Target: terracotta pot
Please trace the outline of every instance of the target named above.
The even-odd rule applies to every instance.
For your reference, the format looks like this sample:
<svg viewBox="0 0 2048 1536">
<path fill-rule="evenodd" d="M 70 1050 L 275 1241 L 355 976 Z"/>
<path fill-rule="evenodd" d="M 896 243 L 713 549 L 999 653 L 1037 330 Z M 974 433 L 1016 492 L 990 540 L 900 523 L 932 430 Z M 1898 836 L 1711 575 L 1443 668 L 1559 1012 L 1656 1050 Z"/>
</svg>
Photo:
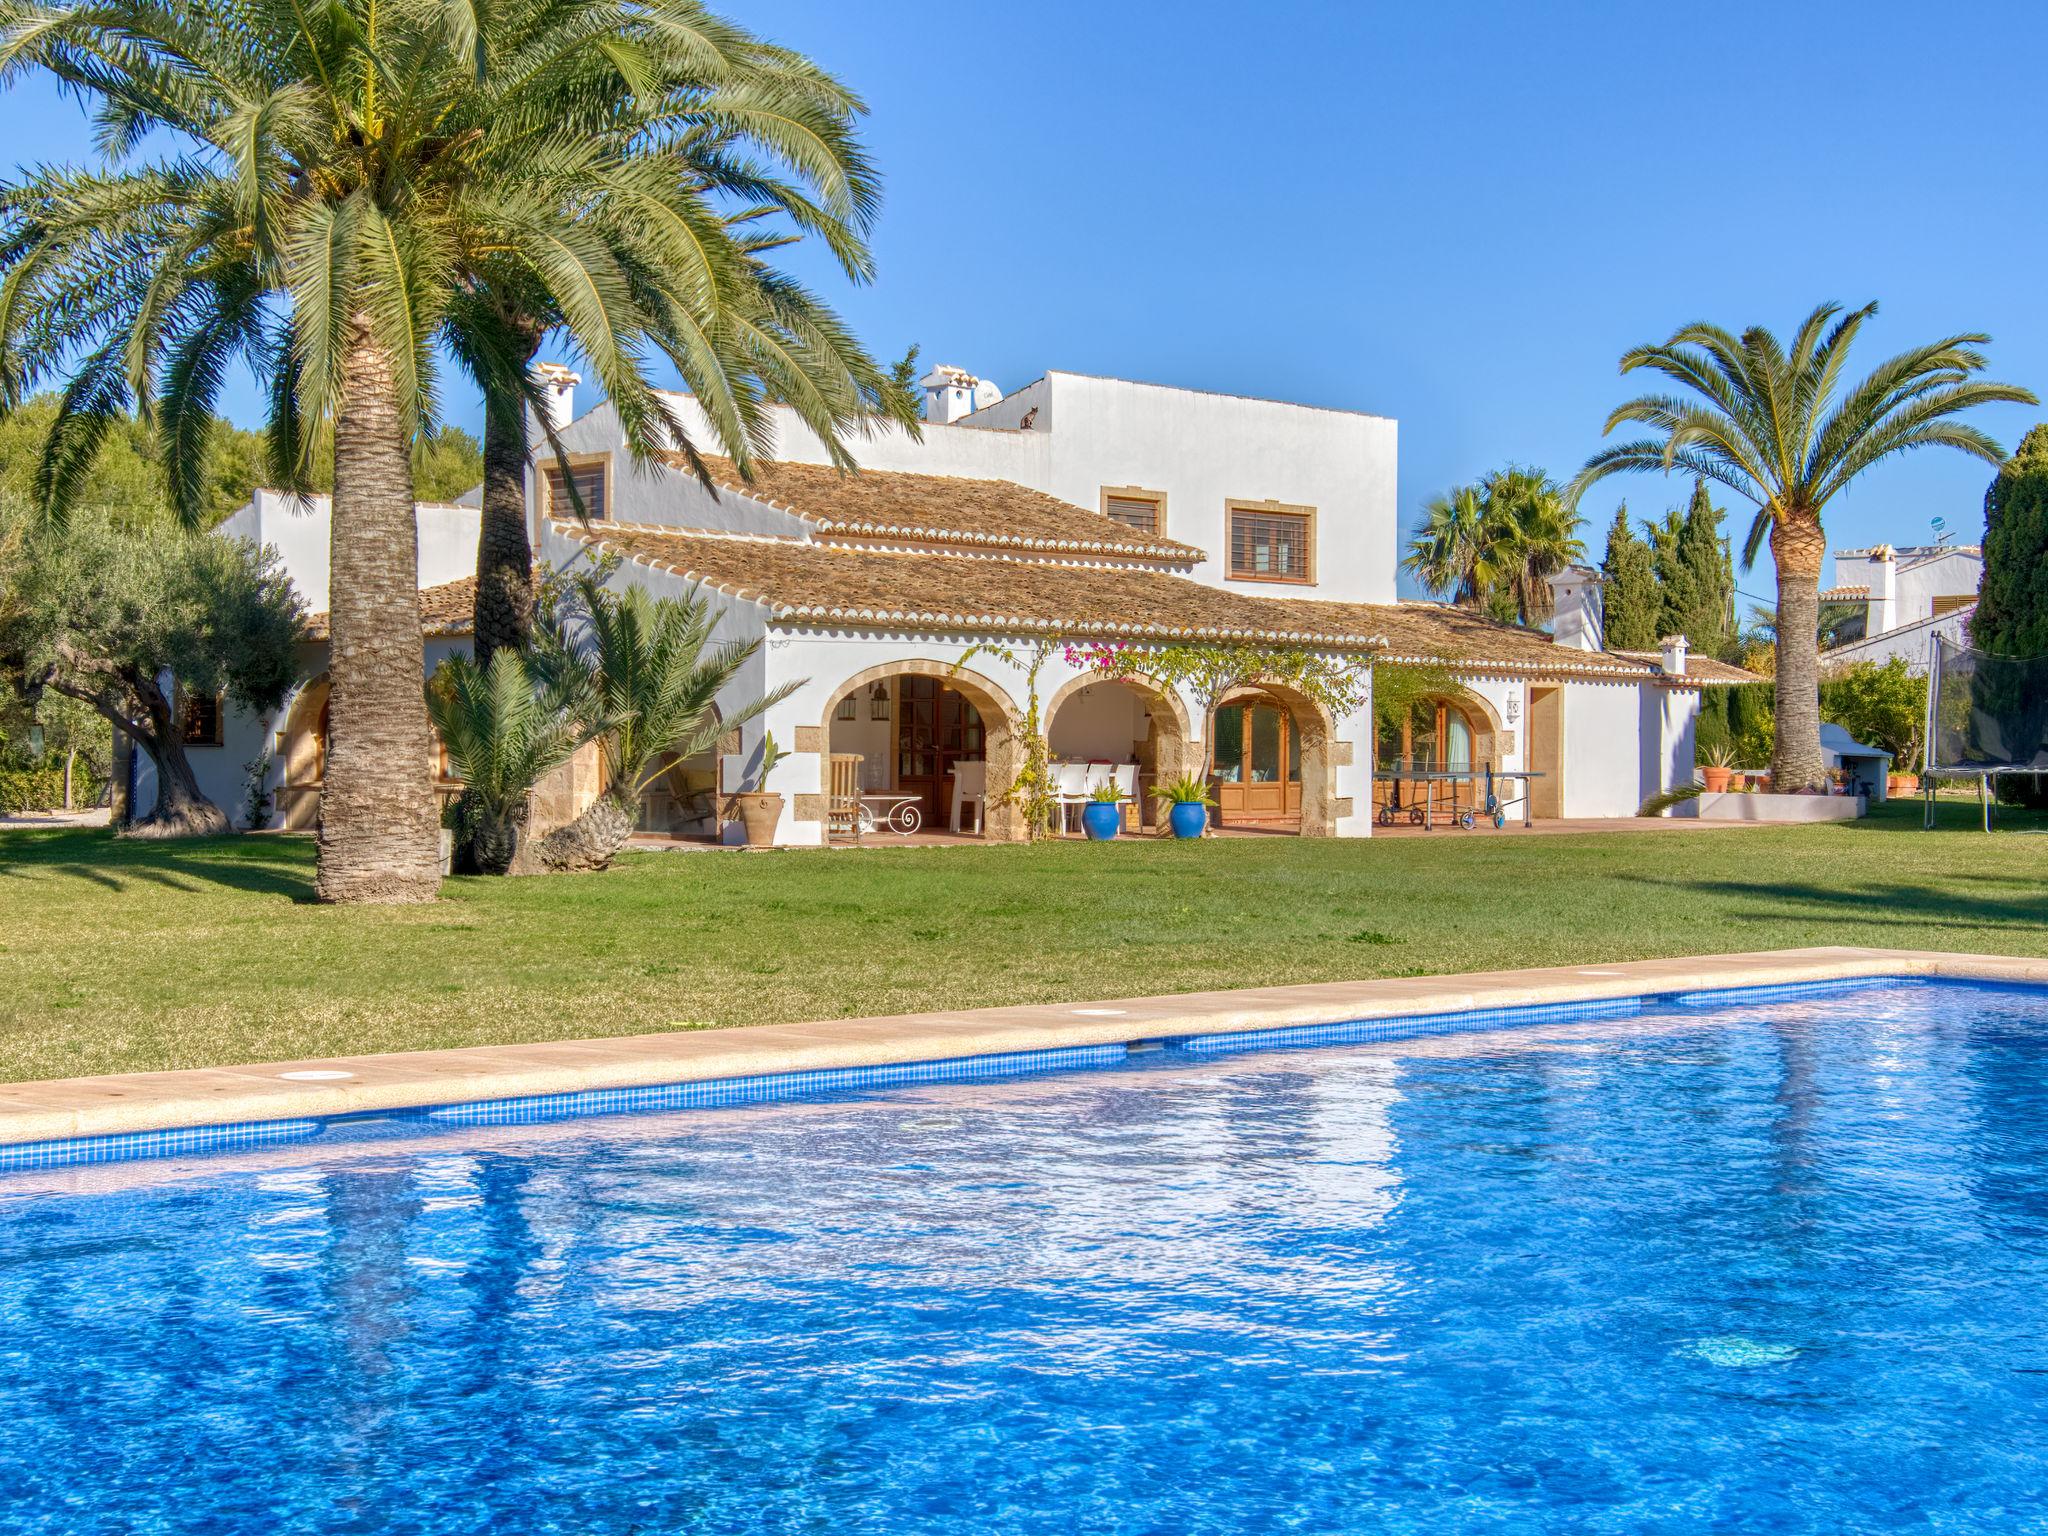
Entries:
<svg viewBox="0 0 2048 1536">
<path fill-rule="evenodd" d="M 1892 774 L 1887 777 L 1887 794 L 1893 796 L 1916 794 L 1920 788 L 1919 777 L 1914 774 Z"/>
<path fill-rule="evenodd" d="M 745 832 L 745 843 L 752 848 L 773 845 L 775 831 L 784 803 L 784 798 L 779 792 L 756 792 L 736 795 L 733 799 Z"/>
<path fill-rule="evenodd" d="M 1708 765 L 1702 769 L 1705 792 L 1718 794 L 1727 791 L 1732 775 L 1732 768 Z"/>
</svg>

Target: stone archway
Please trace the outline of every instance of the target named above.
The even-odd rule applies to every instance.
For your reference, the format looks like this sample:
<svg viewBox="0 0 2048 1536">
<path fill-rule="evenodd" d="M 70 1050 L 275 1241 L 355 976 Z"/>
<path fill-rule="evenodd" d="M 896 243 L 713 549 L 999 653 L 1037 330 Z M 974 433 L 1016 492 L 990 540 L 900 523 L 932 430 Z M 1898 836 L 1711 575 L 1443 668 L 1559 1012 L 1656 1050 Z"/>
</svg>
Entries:
<svg viewBox="0 0 2048 1536">
<path fill-rule="evenodd" d="M 1153 785 L 1199 769 L 1194 746 L 1195 739 L 1189 713 L 1177 690 L 1143 673 L 1115 677 L 1090 673 L 1072 678 L 1055 691 L 1044 707 L 1043 718 L 1048 747 L 1056 756 L 1061 755 L 1059 742 L 1055 740 L 1063 706 L 1095 689 L 1122 689 L 1137 697 L 1146 715 L 1143 738 L 1133 737 L 1133 751 L 1143 784 L 1147 776 Z M 1145 807 L 1141 804 L 1139 815 L 1142 822 Z"/>
<path fill-rule="evenodd" d="M 1301 790 L 1298 832 L 1303 837 L 1334 837 L 1337 823 L 1347 807 L 1341 806 L 1336 793 L 1335 768 L 1347 745 L 1335 741 L 1335 725 L 1325 707 L 1302 691 L 1277 682 L 1261 682 L 1233 690 L 1218 702 L 1218 710 L 1255 698 L 1268 699 L 1288 712 L 1293 721 L 1298 749 Z"/>
<path fill-rule="evenodd" d="M 1010 796 L 1023 756 L 1023 715 L 1001 686 L 982 674 L 946 663 L 922 659 L 908 659 L 868 667 L 848 678 L 829 694 L 815 738 L 819 752 L 827 751 L 838 701 L 875 683 L 905 676 L 931 677 L 968 699 L 982 719 L 986 791 L 984 836 L 991 841 L 1021 841 L 1027 835 L 1022 816 Z M 825 784 L 821 769 L 820 794 L 815 797 L 818 815 L 810 819 L 822 819 Z"/>
</svg>

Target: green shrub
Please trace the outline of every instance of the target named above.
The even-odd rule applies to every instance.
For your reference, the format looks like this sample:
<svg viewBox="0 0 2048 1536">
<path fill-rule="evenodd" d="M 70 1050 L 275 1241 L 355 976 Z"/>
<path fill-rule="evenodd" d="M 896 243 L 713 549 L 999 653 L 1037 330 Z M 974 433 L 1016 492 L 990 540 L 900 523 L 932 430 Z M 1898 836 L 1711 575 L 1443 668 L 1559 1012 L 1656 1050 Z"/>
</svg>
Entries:
<svg viewBox="0 0 2048 1536">
<path fill-rule="evenodd" d="M 24 756 L 10 756 L 0 757 L 0 814 L 47 811 L 63 807 L 64 777 L 61 766 L 32 762 Z M 74 798 L 84 788 L 74 779 Z"/>
<path fill-rule="evenodd" d="M 1893 772 L 1918 773 L 1921 763 L 1928 690 L 1926 677 L 1913 675 L 1903 657 L 1894 657 L 1884 663 L 1859 662 L 1822 681 L 1820 688 L 1821 718 L 1841 726 L 1860 742 L 1882 747 L 1893 755 Z"/>
</svg>

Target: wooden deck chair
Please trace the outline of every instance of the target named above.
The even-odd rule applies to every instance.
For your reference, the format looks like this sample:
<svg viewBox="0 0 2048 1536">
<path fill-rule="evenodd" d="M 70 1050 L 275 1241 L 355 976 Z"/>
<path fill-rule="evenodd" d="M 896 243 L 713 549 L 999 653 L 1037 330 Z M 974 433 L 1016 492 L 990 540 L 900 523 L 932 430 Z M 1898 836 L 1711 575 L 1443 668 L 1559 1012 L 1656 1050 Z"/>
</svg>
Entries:
<svg viewBox="0 0 2048 1536">
<path fill-rule="evenodd" d="M 861 770 L 864 754 L 834 753 L 829 755 L 828 836 L 844 833 L 858 841 L 861 834 L 860 814 Z"/>
</svg>

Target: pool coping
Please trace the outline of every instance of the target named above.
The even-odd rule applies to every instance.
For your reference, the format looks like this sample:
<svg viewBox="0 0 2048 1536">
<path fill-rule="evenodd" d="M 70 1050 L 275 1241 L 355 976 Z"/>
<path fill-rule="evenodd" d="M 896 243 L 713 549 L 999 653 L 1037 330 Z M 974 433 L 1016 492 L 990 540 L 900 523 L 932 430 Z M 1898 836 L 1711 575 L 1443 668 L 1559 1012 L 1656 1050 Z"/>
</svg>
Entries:
<svg viewBox="0 0 2048 1536">
<path fill-rule="evenodd" d="M 402 1111 L 486 1101 L 926 1062 L 1408 1016 L 1559 1004 L 1674 992 L 1747 988 L 1892 976 L 2048 983 L 2048 959 L 1835 946 L 1813 948 L 1033 1005 L 537 1043 L 310 1059 L 238 1066 L 0 1084 L 0 1146 Z M 287 1073 L 348 1073 L 347 1078 L 303 1080 Z"/>
</svg>

